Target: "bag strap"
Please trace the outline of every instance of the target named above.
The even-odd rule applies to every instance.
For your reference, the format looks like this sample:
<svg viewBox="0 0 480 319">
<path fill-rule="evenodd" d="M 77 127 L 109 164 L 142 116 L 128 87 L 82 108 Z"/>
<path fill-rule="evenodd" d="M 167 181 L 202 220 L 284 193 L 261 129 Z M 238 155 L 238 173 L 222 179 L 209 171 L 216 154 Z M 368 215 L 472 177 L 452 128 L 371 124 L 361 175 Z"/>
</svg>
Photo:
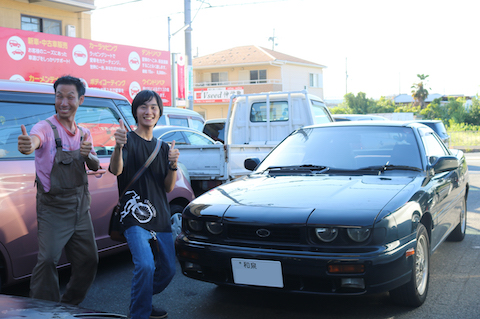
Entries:
<svg viewBox="0 0 480 319">
<path fill-rule="evenodd" d="M 124 196 L 127 191 L 141 176 L 150 165 L 156 157 L 158 153 L 162 143 L 162 140 L 158 138 L 155 148 L 150 155 L 146 161 L 143 165 L 136 173 L 133 177 L 120 196 L 118 201 L 117 206 L 120 205 L 121 198 Z"/>
</svg>

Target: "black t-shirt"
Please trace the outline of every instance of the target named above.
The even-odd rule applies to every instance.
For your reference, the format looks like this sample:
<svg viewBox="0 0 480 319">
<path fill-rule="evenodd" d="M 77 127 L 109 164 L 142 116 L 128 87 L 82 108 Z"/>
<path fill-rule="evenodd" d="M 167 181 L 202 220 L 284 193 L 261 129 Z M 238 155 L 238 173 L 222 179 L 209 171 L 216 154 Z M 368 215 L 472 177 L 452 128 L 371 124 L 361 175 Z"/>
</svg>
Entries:
<svg viewBox="0 0 480 319">
<path fill-rule="evenodd" d="M 123 226 L 125 230 L 134 225 L 139 226 L 147 230 L 152 230 L 158 232 L 171 232 L 170 219 L 170 211 L 164 184 L 165 177 L 168 173 L 169 162 L 168 155 L 169 148 L 168 144 L 162 141 L 158 141 L 154 138 L 150 141 L 143 139 L 134 132 L 127 132 L 127 142 L 123 148 L 123 160 L 124 164 L 123 171 L 117 178 L 119 191 L 119 195 L 131 181 L 133 177 L 144 164 L 154 149 L 157 142 L 162 142 L 161 147 L 155 159 L 141 176 L 127 191 L 121 200 L 120 217 Z"/>
</svg>

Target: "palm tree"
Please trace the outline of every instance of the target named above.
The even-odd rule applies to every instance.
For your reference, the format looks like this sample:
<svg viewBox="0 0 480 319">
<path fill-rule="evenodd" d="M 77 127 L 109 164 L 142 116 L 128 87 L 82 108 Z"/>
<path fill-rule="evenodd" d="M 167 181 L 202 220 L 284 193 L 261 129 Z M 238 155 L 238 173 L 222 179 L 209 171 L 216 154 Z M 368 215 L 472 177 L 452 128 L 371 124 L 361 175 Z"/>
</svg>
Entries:
<svg viewBox="0 0 480 319">
<path fill-rule="evenodd" d="M 424 86 L 424 80 L 426 83 L 426 79 L 430 76 L 429 75 L 419 74 L 417 74 L 417 76 L 420 80 L 420 82 L 413 85 L 410 87 L 414 90 L 411 91 L 413 97 L 415 101 L 415 105 L 420 105 L 421 109 L 425 108 L 425 101 L 429 94 L 427 89 Z"/>
</svg>

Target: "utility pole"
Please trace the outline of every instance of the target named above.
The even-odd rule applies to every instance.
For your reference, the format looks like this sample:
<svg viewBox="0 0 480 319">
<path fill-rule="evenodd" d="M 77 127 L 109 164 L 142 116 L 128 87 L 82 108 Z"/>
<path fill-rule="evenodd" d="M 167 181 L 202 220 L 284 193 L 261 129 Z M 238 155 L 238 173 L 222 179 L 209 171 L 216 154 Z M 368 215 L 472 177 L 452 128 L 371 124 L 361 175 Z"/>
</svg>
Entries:
<svg viewBox="0 0 480 319">
<path fill-rule="evenodd" d="M 275 42 L 276 37 L 275 36 L 275 29 L 273 29 L 273 36 L 271 37 L 269 37 L 268 41 L 272 41 L 272 50 L 273 52 L 275 47 L 277 44 Z"/>
<path fill-rule="evenodd" d="M 184 2 L 185 10 L 184 8 L 185 14 L 185 25 L 188 26 L 185 30 L 185 42 L 186 66 L 186 75 L 187 79 L 186 92 L 186 103 L 187 109 L 193 110 L 193 66 L 192 59 L 191 38 L 191 34 L 192 30 L 191 25 L 191 0 L 185 0 Z"/>
<path fill-rule="evenodd" d="M 348 94 L 348 78 L 347 63 L 347 56 L 346 58 L 346 62 L 345 66 L 346 64 L 346 69 L 345 73 L 346 77 L 346 84 L 345 82 L 346 88 L 346 93 L 344 94 Z"/>
<path fill-rule="evenodd" d="M 176 107 L 176 98 L 177 100 L 176 93 L 176 75 L 175 77 L 176 71 L 176 65 L 175 54 L 171 52 L 171 36 L 172 38 L 170 27 L 170 23 L 171 19 L 172 18 L 168 17 L 168 50 L 170 54 L 171 62 L 171 105 L 172 107 Z"/>
</svg>

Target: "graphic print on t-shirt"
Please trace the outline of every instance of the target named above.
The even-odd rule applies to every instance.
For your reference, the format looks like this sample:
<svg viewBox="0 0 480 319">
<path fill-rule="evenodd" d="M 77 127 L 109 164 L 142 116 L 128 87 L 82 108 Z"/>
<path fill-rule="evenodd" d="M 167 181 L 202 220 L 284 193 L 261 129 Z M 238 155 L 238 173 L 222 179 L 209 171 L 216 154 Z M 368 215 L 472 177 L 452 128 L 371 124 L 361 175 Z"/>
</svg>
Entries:
<svg viewBox="0 0 480 319">
<path fill-rule="evenodd" d="M 129 191 L 125 193 L 125 197 L 131 197 L 125 204 L 123 210 L 120 214 L 120 223 L 129 213 L 140 223 L 147 223 L 154 217 L 156 217 L 156 211 L 154 207 L 148 199 L 141 201 L 140 196 L 134 191 Z"/>
</svg>

